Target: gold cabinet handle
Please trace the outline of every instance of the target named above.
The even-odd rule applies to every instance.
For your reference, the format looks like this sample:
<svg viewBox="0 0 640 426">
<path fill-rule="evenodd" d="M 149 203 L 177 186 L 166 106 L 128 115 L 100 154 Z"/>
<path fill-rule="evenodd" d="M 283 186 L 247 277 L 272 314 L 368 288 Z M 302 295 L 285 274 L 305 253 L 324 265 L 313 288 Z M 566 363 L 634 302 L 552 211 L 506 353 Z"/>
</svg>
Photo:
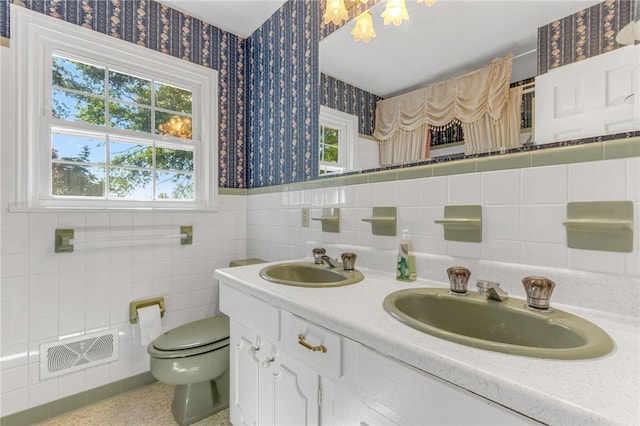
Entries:
<svg viewBox="0 0 640 426">
<path fill-rule="evenodd" d="M 304 347 L 311 351 L 318 351 L 323 353 L 327 352 L 327 348 L 323 345 L 313 346 L 309 344 L 305 341 L 305 337 L 303 334 L 299 334 L 298 337 L 298 343 Z"/>
</svg>

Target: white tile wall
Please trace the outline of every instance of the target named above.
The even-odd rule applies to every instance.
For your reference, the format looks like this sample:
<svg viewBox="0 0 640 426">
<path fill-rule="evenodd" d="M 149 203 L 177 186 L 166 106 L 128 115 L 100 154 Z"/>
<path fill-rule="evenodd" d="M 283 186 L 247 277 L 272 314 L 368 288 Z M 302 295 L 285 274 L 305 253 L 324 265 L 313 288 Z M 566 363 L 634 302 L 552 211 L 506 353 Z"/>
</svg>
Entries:
<svg viewBox="0 0 640 426">
<path fill-rule="evenodd" d="M 304 245 L 306 240 L 388 249 L 396 247 L 398 238 L 372 236 L 370 225 L 360 219 L 371 216 L 371 207 L 388 204 L 395 199 L 398 210 L 398 230 L 409 229 L 417 252 L 473 259 L 482 259 L 543 267 L 567 268 L 635 277 L 640 277 L 640 159 L 633 158 L 514 170 L 498 171 L 348 186 L 340 189 L 342 195 L 338 205 L 341 209 L 341 230 L 339 234 L 321 232 L 320 222 L 312 221 L 310 228 L 299 228 L 300 207 L 312 207 L 312 216 L 321 214 L 321 203 L 278 204 L 282 194 L 250 195 L 247 202 L 247 242 L 249 255 L 275 260 L 306 256 Z M 635 248 L 631 254 L 569 249 L 566 244 L 566 230 L 562 223 L 566 218 L 567 201 L 625 200 L 633 200 L 635 207 Z M 442 226 L 433 222 L 442 217 L 444 206 L 454 204 L 483 204 L 483 243 L 461 243 L 444 241 Z M 326 188 L 291 192 L 285 196 L 291 199 L 325 200 Z M 273 228 L 270 217 L 290 217 L 290 223 L 279 227 L 275 235 L 268 231 Z M 282 232 L 289 232 L 289 251 L 276 250 Z"/>
<path fill-rule="evenodd" d="M 211 213 L 53 212 L 8 212 L 10 183 L 12 169 L 10 123 L 13 117 L 6 90 L 8 86 L 6 48 L 0 48 L 0 199 L 0 266 L 0 417 L 150 370 L 149 359 L 141 343 L 138 326 L 128 323 L 128 307 L 131 300 L 159 296 L 165 296 L 167 313 L 162 322 L 165 330 L 189 321 L 218 313 L 217 282 L 211 277 L 214 269 L 227 266 L 230 260 L 246 257 L 247 217 L 246 196 L 220 196 L 220 210 Z M 120 357 L 117 361 L 44 381 L 39 378 L 39 345 L 73 333 L 89 332 L 106 327 L 117 327 L 120 332 Z M 54 254 L 53 236 L 56 228 L 74 227 L 80 240 L 84 225 L 108 227 L 101 235 L 107 242 L 92 248 L 78 248 L 74 253 Z M 194 232 L 193 246 L 180 246 L 177 242 L 169 243 L 130 240 L 116 243 L 110 238 L 140 234 L 140 226 L 173 229 L 181 225 L 192 225 Z M 282 246 L 287 247 L 289 241 L 283 241 Z"/>
</svg>

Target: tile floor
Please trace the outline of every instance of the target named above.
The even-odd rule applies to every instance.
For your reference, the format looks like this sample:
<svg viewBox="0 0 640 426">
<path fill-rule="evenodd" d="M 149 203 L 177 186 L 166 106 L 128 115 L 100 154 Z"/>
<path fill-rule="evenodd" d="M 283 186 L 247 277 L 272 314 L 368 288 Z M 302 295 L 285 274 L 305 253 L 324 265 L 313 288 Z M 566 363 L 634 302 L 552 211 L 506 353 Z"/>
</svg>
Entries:
<svg viewBox="0 0 640 426">
<path fill-rule="evenodd" d="M 156 383 L 127 393 L 108 399 L 81 409 L 49 420 L 38 425 L 45 426 L 173 426 L 177 424 L 171 415 L 171 402 L 173 395 L 173 387 L 162 383 Z M 194 426 L 230 426 L 228 408 L 194 424 Z"/>
</svg>

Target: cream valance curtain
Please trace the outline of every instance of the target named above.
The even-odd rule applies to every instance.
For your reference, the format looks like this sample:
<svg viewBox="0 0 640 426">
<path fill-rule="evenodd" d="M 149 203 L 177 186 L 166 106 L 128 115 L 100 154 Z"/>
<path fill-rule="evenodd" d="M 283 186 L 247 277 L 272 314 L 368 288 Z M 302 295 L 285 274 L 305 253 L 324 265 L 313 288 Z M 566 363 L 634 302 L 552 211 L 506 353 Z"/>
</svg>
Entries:
<svg viewBox="0 0 640 426">
<path fill-rule="evenodd" d="M 381 147 L 381 151 L 391 152 L 396 144 L 403 142 L 408 133 L 431 128 L 442 130 L 453 123 L 460 123 L 465 131 L 465 139 L 468 139 L 466 131 L 473 125 L 477 137 L 483 138 L 482 131 L 478 132 L 478 127 L 483 128 L 488 123 L 513 127 L 513 123 L 501 123 L 506 119 L 510 119 L 512 113 L 506 113 L 509 106 L 514 106 L 509 87 L 511 74 L 512 54 L 503 59 L 497 58 L 484 67 L 440 83 L 434 84 L 405 94 L 379 101 L 376 108 L 376 123 L 373 135 L 381 144 L 391 144 L 391 146 Z M 399 159 L 397 155 L 383 160 L 383 164 L 400 161 L 407 161 L 424 158 L 425 149 L 421 149 L 418 158 Z M 467 151 L 479 149 L 484 150 L 482 142 L 476 141 L 467 147 Z M 491 133 L 501 135 L 506 133 L 492 128 Z M 493 139 L 488 145 L 501 145 L 500 141 Z M 417 139 L 411 136 L 412 142 Z M 402 151 L 408 150 L 397 147 Z M 517 104 L 518 111 L 521 104 Z"/>
</svg>

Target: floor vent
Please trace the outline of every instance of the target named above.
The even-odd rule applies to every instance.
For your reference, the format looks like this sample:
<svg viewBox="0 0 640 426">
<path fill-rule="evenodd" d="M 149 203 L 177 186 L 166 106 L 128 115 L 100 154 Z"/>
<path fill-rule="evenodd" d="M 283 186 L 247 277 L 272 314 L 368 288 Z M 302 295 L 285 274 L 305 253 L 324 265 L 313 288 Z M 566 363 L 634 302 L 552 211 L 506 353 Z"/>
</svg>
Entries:
<svg viewBox="0 0 640 426">
<path fill-rule="evenodd" d="M 103 331 L 40 345 L 40 379 L 42 380 L 77 371 L 86 368 L 91 367 L 118 359 L 118 329 Z"/>
</svg>

